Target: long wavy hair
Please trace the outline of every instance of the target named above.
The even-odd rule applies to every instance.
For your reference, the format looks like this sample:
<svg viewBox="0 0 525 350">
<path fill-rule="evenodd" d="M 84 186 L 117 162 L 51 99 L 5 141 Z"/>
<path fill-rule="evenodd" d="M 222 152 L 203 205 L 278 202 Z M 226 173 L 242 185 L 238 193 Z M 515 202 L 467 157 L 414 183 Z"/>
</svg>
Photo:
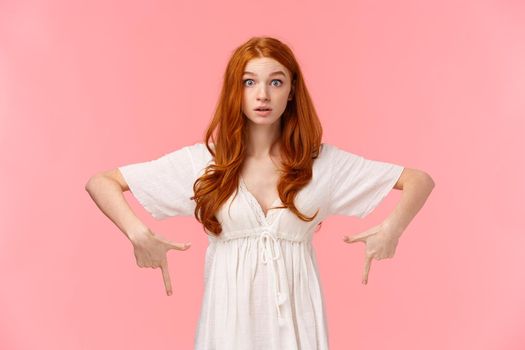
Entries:
<svg viewBox="0 0 525 350">
<path fill-rule="evenodd" d="M 294 200 L 297 193 L 311 181 L 313 160 L 318 157 L 322 138 L 322 127 L 311 98 L 308 92 L 299 65 L 290 48 L 279 40 L 271 37 L 253 37 L 234 50 L 225 70 L 222 88 L 213 118 L 205 134 L 205 145 L 215 160 L 206 167 L 204 174 L 196 180 L 193 186 L 194 194 L 192 198 L 196 201 L 195 218 L 201 222 L 206 230 L 218 237 L 223 230 L 215 215 L 221 206 L 233 193 L 238 191 L 241 171 L 246 153 L 247 118 L 242 111 L 243 86 L 242 77 L 247 62 L 254 58 L 268 57 L 274 59 L 287 68 L 292 76 L 292 88 L 293 94 L 280 118 L 280 138 L 281 148 L 282 168 L 278 185 L 279 196 L 283 205 L 277 208 L 287 208 L 303 221 L 311 221 L 317 216 L 319 209 L 311 218 L 304 215 L 295 207 Z M 209 145 L 211 138 L 213 146 Z"/>
</svg>

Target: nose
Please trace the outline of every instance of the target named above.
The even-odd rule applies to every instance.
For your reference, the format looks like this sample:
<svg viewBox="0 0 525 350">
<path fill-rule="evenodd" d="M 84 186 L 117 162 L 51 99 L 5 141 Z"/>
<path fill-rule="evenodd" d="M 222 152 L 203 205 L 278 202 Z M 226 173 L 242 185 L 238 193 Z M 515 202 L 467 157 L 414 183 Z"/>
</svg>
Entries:
<svg viewBox="0 0 525 350">
<path fill-rule="evenodd" d="M 268 100 L 268 94 L 265 86 L 263 86 L 258 90 L 257 94 L 257 98 L 258 102 L 260 100 L 264 101 Z"/>
</svg>

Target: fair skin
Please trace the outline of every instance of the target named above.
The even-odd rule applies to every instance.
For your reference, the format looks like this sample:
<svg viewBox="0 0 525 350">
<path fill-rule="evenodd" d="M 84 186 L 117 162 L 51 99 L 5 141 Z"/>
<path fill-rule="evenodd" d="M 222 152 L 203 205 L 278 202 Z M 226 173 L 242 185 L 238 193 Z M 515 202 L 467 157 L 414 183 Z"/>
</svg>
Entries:
<svg viewBox="0 0 525 350">
<path fill-rule="evenodd" d="M 280 150 L 278 141 L 272 148 L 272 143 L 279 138 L 279 120 L 294 92 L 290 72 L 276 60 L 264 57 L 252 59 L 247 63 L 243 77 L 243 97 L 242 110 L 248 121 L 247 155 L 241 175 L 249 190 L 257 200 L 266 215 L 272 203 L 278 198 L 277 185 L 279 178 Z M 138 267 L 160 268 L 167 295 L 173 294 L 167 259 L 167 251 L 172 250 L 184 251 L 190 248 L 191 243 L 180 243 L 171 241 L 152 231 L 137 217 L 122 194 L 130 188 L 117 168 L 94 175 L 86 185 L 86 189 L 99 208 L 127 237 L 132 243 Z M 361 283 L 367 284 L 372 259 L 393 258 L 400 235 L 421 208 L 434 187 L 434 182 L 428 174 L 416 169 L 405 168 L 394 188 L 403 191 L 402 198 L 389 216 L 380 224 L 350 237 L 346 236 L 342 239 L 347 243 L 363 242 L 366 246 L 364 270 Z M 259 115 L 253 110 L 260 105 L 268 106 L 273 110 L 267 115 Z"/>
<path fill-rule="evenodd" d="M 85 187 L 86 190 L 99 208 L 127 237 L 133 245 L 135 258 L 138 266 L 143 267 L 156 268 L 160 267 L 166 292 L 168 296 L 173 294 L 171 279 L 169 273 L 167 258 L 167 252 L 170 250 L 178 250 L 183 251 L 190 248 L 190 243 L 181 243 L 173 242 L 150 230 L 138 217 L 133 211 L 125 199 L 123 193 L 130 190 L 119 169 L 113 169 L 95 175 L 89 179 Z"/>
<path fill-rule="evenodd" d="M 393 257 L 400 237 L 410 222 L 422 207 L 433 189 L 435 185 L 430 175 L 420 170 L 416 169 L 405 168 L 400 177 L 394 186 L 394 189 L 402 190 L 402 197 L 394 209 L 383 222 L 369 229 L 353 235 L 343 237 L 343 241 L 350 244 L 358 242 L 366 243 L 364 267 L 362 274 L 362 283 L 366 285 L 368 282 L 368 278 L 371 265 L 373 259 L 379 260 Z"/>
<path fill-rule="evenodd" d="M 271 147 L 272 142 L 279 138 L 279 120 L 293 94 L 290 72 L 276 60 L 264 57 L 250 60 L 246 65 L 245 72 L 252 72 L 243 74 L 244 93 L 243 98 L 243 113 L 248 119 L 247 157 L 241 174 L 248 188 L 257 200 L 266 216 L 271 204 L 278 198 L 277 185 L 279 178 L 277 170 L 279 166 L 279 143 Z M 343 242 L 350 243 L 363 242 L 366 246 L 364 268 L 362 275 L 362 283 L 366 285 L 373 258 L 379 260 L 393 257 L 400 237 L 402 233 L 421 208 L 434 187 L 434 183 L 430 176 L 424 172 L 416 169 L 405 168 L 393 189 L 403 190 L 402 198 L 389 216 L 380 224 L 350 237 L 344 235 Z M 254 108 L 261 105 L 270 106 L 273 110 L 269 115 L 261 116 L 254 112 Z M 281 71 L 285 74 L 276 74 Z"/>
<path fill-rule="evenodd" d="M 248 122 L 247 154 L 241 174 L 249 190 L 257 200 L 266 215 L 272 203 L 278 198 L 277 185 L 279 178 L 278 170 L 280 162 L 279 142 L 272 147 L 271 143 L 279 139 L 279 121 L 288 103 L 293 97 L 293 89 L 291 81 L 291 75 L 288 69 L 272 58 L 263 57 L 250 60 L 245 66 L 243 78 L 243 94 L 242 111 Z M 267 106 L 273 110 L 265 116 L 258 115 L 254 109 L 262 105 Z"/>
</svg>

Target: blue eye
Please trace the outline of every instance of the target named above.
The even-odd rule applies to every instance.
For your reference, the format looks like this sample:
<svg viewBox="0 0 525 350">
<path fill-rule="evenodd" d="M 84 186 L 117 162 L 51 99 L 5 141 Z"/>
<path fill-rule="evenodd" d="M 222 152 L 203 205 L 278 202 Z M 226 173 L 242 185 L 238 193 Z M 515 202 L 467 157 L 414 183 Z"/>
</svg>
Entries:
<svg viewBox="0 0 525 350">
<path fill-rule="evenodd" d="M 283 84 L 282 80 L 278 79 L 274 79 L 273 81 L 272 79 L 272 84 L 274 81 L 278 81 L 279 83 L 279 85 L 273 85 L 276 86 L 281 86 Z M 248 86 L 252 86 L 250 85 L 246 85 L 246 82 L 249 81 L 253 81 L 253 79 L 244 79 L 243 81 L 243 85 Z"/>
<path fill-rule="evenodd" d="M 254 80 L 252 79 L 245 79 L 244 81 L 243 79 L 243 83 L 246 87 L 246 82 L 251 80 L 252 81 Z"/>
</svg>

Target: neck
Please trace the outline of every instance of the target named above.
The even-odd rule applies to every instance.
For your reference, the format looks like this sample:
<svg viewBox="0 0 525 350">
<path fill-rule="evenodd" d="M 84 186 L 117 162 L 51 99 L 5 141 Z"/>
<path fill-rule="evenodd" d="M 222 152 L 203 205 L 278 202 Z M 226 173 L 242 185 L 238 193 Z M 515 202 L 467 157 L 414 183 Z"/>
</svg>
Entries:
<svg viewBox="0 0 525 350">
<path fill-rule="evenodd" d="M 275 123 L 271 125 L 259 125 L 249 124 L 247 134 L 248 137 L 247 142 L 247 155 L 256 158 L 261 158 L 278 155 L 280 146 L 280 134 L 279 123 Z"/>
</svg>

